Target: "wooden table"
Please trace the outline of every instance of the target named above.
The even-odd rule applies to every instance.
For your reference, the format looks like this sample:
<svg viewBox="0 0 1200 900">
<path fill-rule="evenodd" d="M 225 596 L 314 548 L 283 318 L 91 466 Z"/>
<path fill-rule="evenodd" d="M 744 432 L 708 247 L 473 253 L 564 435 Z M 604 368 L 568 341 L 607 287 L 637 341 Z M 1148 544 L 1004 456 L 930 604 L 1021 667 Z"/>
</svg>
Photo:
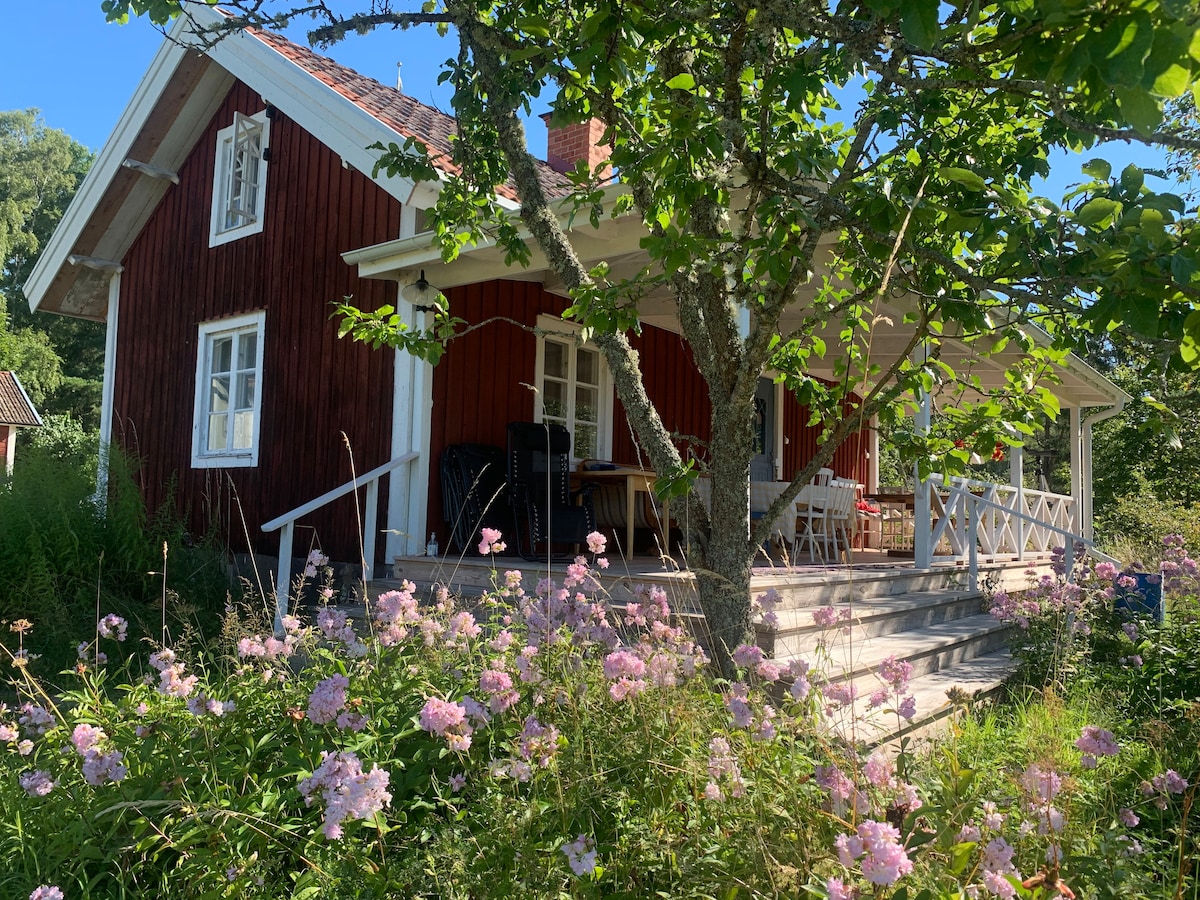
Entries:
<svg viewBox="0 0 1200 900">
<path fill-rule="evenodd" d="M 654 490 L 657 476 L 653 471 L 629 467 L 620 467 L 613 469 L 574 471 L 570 473 L 572 490 L 576 489 L 585 484 L 590 483 L 602 485 L 615 483 L 624 485 L 626 511 L 626 541 L 623 550 L 627 558 L 632 558 L 636 517 L 635 493 L 643 493 L 648 495 L 653 506 Z M 668 552 L 669 544 L 669 502 L 664 500 L 662 506 L 662 515 L 658 522 L 663 552 Z"/>
</svg>

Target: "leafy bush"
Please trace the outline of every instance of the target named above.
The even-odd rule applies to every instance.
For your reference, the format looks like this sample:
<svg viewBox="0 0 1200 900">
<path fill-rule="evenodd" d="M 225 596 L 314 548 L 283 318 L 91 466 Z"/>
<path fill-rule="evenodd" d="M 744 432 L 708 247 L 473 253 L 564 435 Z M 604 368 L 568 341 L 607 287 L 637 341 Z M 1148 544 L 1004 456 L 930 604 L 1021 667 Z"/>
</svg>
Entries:
<svg viewBox="0 0 1200 900">
<path fill-rule="evenodd" d="M 47 655 L 47 671 L 55 672 L 74 663 L 74 653 L 61 636 L 86 634 L 95 617 L 98 604 L 133 621 L 138 634 L 158 634 L 162 624 L 163 569 L 189 572 L 187 602 L 168 605 L 176 632 L 186 625 L 216 631 L 228 586 L 220 553 L 185 547 L 178 521 L 167 510 L 150 519 L 126 461 L 115 453 L 109 464 L 109 494 L 103 511 L 94 498 L 95 455 L 85 447 L 79 428 L 61 420 L 51 424 L 51 434 L 42 445 L 26 447 L 9 483 L 0 486 L 0 570 L 5 572 L 6 588 L 0 595 L 0 621 L 24 619 L 37 624 L 25 641 L 31 652 Z M 170 552 L 164 561 L 164 544 Z"/>
<path fill-rule="evenodd" d="M 1200 509 L 1173 501 L 1157 499 L 1148 489 L 1121 497 L 1096 518 L 1096 531 L 1106 549 L 1125 563 L 1151 567 L 1157 565 L 1161 552 L 1163 539 L 1170 534 L 1181 534 L 1189 546 L 1200 546 Z"/>
</svg>

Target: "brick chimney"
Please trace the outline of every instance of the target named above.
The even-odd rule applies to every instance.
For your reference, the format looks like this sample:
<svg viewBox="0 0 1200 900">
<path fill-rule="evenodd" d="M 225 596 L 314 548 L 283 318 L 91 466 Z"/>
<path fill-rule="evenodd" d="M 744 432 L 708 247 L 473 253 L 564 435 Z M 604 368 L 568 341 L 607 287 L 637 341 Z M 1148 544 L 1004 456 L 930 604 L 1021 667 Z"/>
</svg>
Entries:
<svg viewBox="0 0 1200 900">
<path fill-rule="evenodd" d="M 548 129 L 547 163 L 558 172 L 566 172 L 573 169 L 578 161 L 583 160 L 592 171 L 611 156 L 611 147 L 599 143 L 606 129 L 604 123 L 595 118 L 585 122 L 569 124 L 561 127 L 550 126 L 551 112 L 541 116 Z M 598 174 L 601 179 L 606 181 L 612 178 L 611 166 L 604 166 Z"/>
</svg>

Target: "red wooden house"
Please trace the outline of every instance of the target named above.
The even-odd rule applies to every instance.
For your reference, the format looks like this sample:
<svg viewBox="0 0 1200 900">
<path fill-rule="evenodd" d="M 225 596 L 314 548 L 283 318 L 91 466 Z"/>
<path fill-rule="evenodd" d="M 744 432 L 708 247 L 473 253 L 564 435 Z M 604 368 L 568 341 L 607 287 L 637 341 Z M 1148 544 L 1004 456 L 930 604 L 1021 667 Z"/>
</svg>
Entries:
<svg viewBox="0 0 1200 900">
<path fill-rule="evenodd" d="M 575 453 L 636 464 L 642 457 L 594 349 L 499 321 L 454 342 L 439 366 L 430 367 L 406 355 L 339 339 L 330 304 L 350 295 L 362 309 L 395 303 L 411 322 L 423 315 L 397 295 L 423 268 L 448 297 L 454 314 L 473 324 L 498 315 L 526 325 L 554 323 L 568 301 L 544 266 L 509 271 L 492 247 L 475 248 L 444 268 L 422 225 L 438 186 L 371 174 L 378 154 L 367 147 L 412 136 L 444 150 L 455 123 L 442 113 L 275 35 L 239 33 L 200 53 L 181 47 L 182 20 L 160 50 L 25 287 L 33 308 L 108 322 L 102 432 L 141 461 L 140 478 L 151 505 L 172 486 L 197 532 L 216 525 L 237 545 L 276 546 L 262 526 L 295 528 L 298 548 L 316 542 L 337 559 L 357 559 L 363 527 L 353 503 L 311 503 L 357 476 L 372 488 L 365 510 L 365 533 L 373 538 L 366 560 L 421 551 L 431 531 L 447 546 L 437 469 L 443 448 L 468 441 L 504 446 L 507 422 L 546 419 L 564 422 L 575 433 Z M 706 391 L 670 314 L 649 304 L 638 341 L 648 391 L 672 431 L 704 440 L 709 429 Z M 762 465 L 788 478 L 808 461 L 817 439 L 802 409 L 764 379 Z M 580 127 L 552 133 L 543 181 L 550 192 L 564 192 L 558 170 L 594 149 L 594 134 L 578 141 Z M 1063 372 L 1064 404 L 1076 408 L 1114 404 L 1120 397 L 1088 369 L 1070 366 Z M 583 241 L 617 262 L 635 253 L 640 233 L 627 221 L 609 222 Z M 833 466 L 839 474 L 873 485 L 872 432 L 842 447 Z M 203 26 L 220 15 L 200 4 L 193 12 Z M 502 189 L 501 200 L 516 206 L 514 193 Z M 386 492 L 372 493 L 384 471 Z"/>
<path fill-rule="evenodd" d="M 20 428 L 40 427 L 44 424 L 21 384 L 15 372 L 0 371 L 0 475 L 11 475 L 15 456 L 17 433 Z"/>
</svg>

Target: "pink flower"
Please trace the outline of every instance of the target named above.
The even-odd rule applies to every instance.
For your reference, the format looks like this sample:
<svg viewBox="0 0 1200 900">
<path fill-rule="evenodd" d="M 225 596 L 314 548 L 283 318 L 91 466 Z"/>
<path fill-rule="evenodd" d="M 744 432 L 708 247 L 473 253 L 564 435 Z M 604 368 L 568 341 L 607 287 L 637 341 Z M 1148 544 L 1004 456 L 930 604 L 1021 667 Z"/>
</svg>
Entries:
<svg viewBox="0 0 1200 900">
<path fill-rule="evenodd" d="M 63 900 L 64 895 L 61 889 L 57 886 L 41 885 L 34 890 L 29 896 L 29 900 Z"/>
<path fill-rule="evenodd" d="M 127 769 L 123 764 L 123 754 L 119 751 L 115 751 L 105 754 L 96 749 L 92 748 L 85 753 L 82 768 L 84 778 L 90 785 L 97 786 L 101 785 L 108 781 L 119 782 L 127 776 Z"/>
<path fill-rule="evenodd" d="M 646 668 L 644 661 L 634 654 L 625 650 L 617 650 L 607 655 L 603 662 L 603 671 L 606 679 L 614 680 L 625 677 L 640 678 L 644 676 Z"/>
<path fill-rule="evenodd" d="M 473 730 L 466 720 L 466 709 L 462 704 L 450 702 L 434 697 L 427 700 L 419 715 L 420 727 L 426 731 L 444 738 L 451 750 L 461 751 L 469 749 Z"/>
<path fill-rule="evenodd" d="M 107 734 L 101 729 L 85 723 L 81 723 L 75 727 L 71 737 L 71 741 L 79 755 L 83 756 L 99 743 L 107 738 Z"/>
<path fill-rule="evenodd" d="M 911 677 L 913 669 L 912 664 L 904 660 L 899 660 L 893 655 L 883 660 L 879 666 L 879 677 L 899 693 L 903 691 Z"/>
<path fill-rule="evenodd" d="M 1095 568 L 1095 573 L 1096 577 L 1102 580 L 1109 581 L 1113 580 L 1117 575 L 1119 570 L 1114 564 L 1107 562 L 1099 562 Z"/>
<path fill-rule="evenodd" d="M 1140 820 L 1139 816 L 1129 808 L 1122 808 L 1118 814 L 1119 820 L 1127 827 L 1131 828 L 1135 827 L 1139 824 Z"/>
<path fill-rule="evenodd" d="M 595 870 L 597 856 L 594 839 L 589 836 L 579 835 L 575 840 L 562 846 L 561 850 L 566 857 L 571 870 L 578 876 L 590 874 Z"/>
<path fill-rule="evenodd" d="M 736 665 L 742 668 L 749 668 L 755 666 L 764 659 L 764 655 L 763 651 L 760 647 L 743 643 L 737 646 L 733 652 L 732 657 Z"/>
<path fill-rule="evenodd" d="M 349 685 L 349 678 L 344 675 L 336 675 L 319 682 L 310 695 L 306 715 L 315 724 L 326 724 L 333 721 L 346 704 L 346 691 Z"/>
<path fill-rule="evenodd" d="M 871 884 L 890 885 L 913 870 L 913 865 L 904 848 L 899 842 L 900 833 L 895 827 L 885 823 L 868 820 L 859 824 L 857 831 L 859 839 L 863 842 L 864 855 L 862 866 L 863 875 Z"/>
<path fill-rule="evenodd" d="M 451 776 L 448 780 L 448 785 L 452 791 L 452 792 L 457 793 L 464 789 L 468 780 L 465 774 L 458 773 Z"/>
<path fill-rule="evenodd" d="M 858 896 L 857 890 L 852 886 L 847 884 L 840 879 L 832 877 L 826 883 L 826 889 L 830 900 L 855 900 Z"/>
<path fill-rule="evenodd" d="M 603 554 L 606 549 L 606 536 L 602 533 L 593 531 L 587 535 L 586 540 L 588 548 L 591 553 L 596 555 Z"/>
<path fill-rule="evenodd" d="M 56 784 L 50 777 L 49 773 L 43 770 L 35 770 L 20 774 L 19 781 L 20 786 L 28 796 L 44 796 L 52 791 Z"/>
<path fill-rule="evenodd" d="M 1082 763 L 1085 768 L 1094 768 L 1096 764 L 1096 757 L 1105 756 L 1115 756 L 1120 752 L 1120 748 L 1111 732 L 1093 725 L 1089 725 L 1084 727 L 1081 737 L 1075 741 L 1075 745 L 1083 755 Z"/>
<path fill-rule="evenodd" d="M 98 622 L 98 630 L 101 637 L 112 639 L 122 642 L 126 640 L 128 624 L 126 620 L 115 614 L 108 614 Z"/>
<path fill-rule="evenodd" d="M 502 553 L 506 549 L 506 545 L 501 540 L 502 534 L 499 530 L 485 527 L 481 531 L 481 540 L 478 546 L 478 550 L 481 555 L 485 555 Z"/>
<path fill-rule="evenodd" d="M 329 560 L 319 549 L 313 549 L 308 555 L 303 572 L 304 578 L 311 578 L 316 576 L 318 568 L 326 566 Z"/>
<path fill-rule="evenodd" d="M 299 782 L 299 791 L 310 806 L 318 793 L 325 802 L 322 832 L 328 840 L 337 840 L 343 836 L 342 822 L 347 820 L 366 819 L 374 815 L 391 802 L 391 795 L 386 790 L 389 780 L 389 773 L 373 765 L 370 772 L 364 773 L 361 762 L 353 752 L 345 751 L 334 753 L 323 752 L 320 765 L 311 776 Z"/>
</svg>

